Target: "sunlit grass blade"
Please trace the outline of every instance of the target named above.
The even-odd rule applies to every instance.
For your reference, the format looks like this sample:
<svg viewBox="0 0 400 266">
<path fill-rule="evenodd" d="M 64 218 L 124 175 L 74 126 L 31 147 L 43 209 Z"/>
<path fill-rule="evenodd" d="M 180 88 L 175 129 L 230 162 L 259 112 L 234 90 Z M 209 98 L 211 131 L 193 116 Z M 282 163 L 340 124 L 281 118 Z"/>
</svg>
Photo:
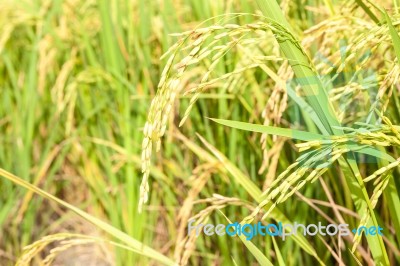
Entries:
<svg viewBox="0 0 400 266">
<path fill-rule="evenodd" d="M 319 134 L 303 131 L 285 128 L 274 127 L 274 126 L 259 125 L 245 122 L 228 120 L 212 118 L 208 118 L 211 120 L 222 125 L 238 129 L 254 132 L 263 133 L 280 136 L 304 141 L 319 140 L 327 139 L 327 137 Z"/>
<path fill-rule="evenodd" d="M 251 241 L 247 240 L 245 236 L 241 234 L 239 236 L 240 239 L 250 252 L 256 259 L 260 265 L 273 266 L 274 264 L 257 248 Z M 221 211 L 220 212 L 225 218 L 229 223 L 232 223 Z"/>
<path fill-rule="evenodd" d="M 175 263 L 167 257 L 130 236 L 114 227 L 83 211 L 56 197 L 39 188 L 20 178 L 0 168 L 0 175 L 8 180 L 37 194 L 49 200 L 53 201 L 70 210 L 86 220 L 87 221 L 93 224 L 115 238 L 133 249 L 138 253 L 148 257 L 157 261 L 165 265 L 175 265 Z"/>
<path fill-rule="evenodd" d="M 274 248 L 276 255 L 278 263 L 279 266 L 285 266 L 286 264 L 281 253 L 279 249 L 279 247 L 275 239 L 276 238 L 272 238 L 272 243 L 273 241 Z"/>
</svg>

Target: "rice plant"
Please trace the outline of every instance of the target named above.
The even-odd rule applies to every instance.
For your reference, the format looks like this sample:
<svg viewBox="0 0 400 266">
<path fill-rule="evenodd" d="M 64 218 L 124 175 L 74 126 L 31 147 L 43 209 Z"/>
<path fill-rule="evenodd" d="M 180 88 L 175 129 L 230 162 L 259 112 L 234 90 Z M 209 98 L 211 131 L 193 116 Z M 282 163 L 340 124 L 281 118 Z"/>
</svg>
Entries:
<svg viewBox="0 0 400 266">
<path fill-rule="evenodd" d="M 143 177 L 139 210 L 147 200 L 149 191 L 148 179 L 152 142 L 156 143 L 156 152 L 161 148 L 160 138 L 165 134 L 168 117 L 177 96 L 181 90 L 179 84 L 188 67 L 203 63 L 207 69 L 197 85 L 185 92 L 193 94 L 180 125 L 184 123 L 200 95 L 213 84 L 236 75 L 240 75 L 254 68 L 260 68 L 278 84 L 278 88 L 287 84 L 288 80 L 283 80 L 267 67 L 268 61 L 284 58 L 288 63 L 281 66 L 286 68 L 290 66 L 302 96 L 292 94 L 292 97 L 302 97 L 306 101 L 293 100 L 301 107 L 307 107 L 308 113 L 301 113 L 312 122 L 321 135 L 306 137 L 307 132 L 291 132 L 287 134 L 283 128 L 264 126 L 257 126 L 264 133 L 308 141 L 296 145 L 299 151 L 314 150 L 301 156 L 284 171 L 275 177 L 262 194 L 257 207 L 244 221 L 251 221 L 265 208 L 265 212 L 260 220 L 276 219 L 272 211 L 308 183 L 312 183 L 322 178 L 335 162 L 339 162 L 345 183 L 349 189 L 355 209 L 360 217 L 360 227 L 368 225 L 379 226 L 374 210 L 379 198 L 386 190 L 387 186 L 391 183 L 387 199 L 393 207 L 391 211 L 395 218 L 394 228 L 398 228 L 398 210 L 399 198 L 393 178 L 390 174 L 391 170 L 399 165 L 399 160 L 395 160 L 379 147 L 395 147 L 399 137 L 398 132 L 389 119 L 382 114 L 378 117 L 373 116 L 378 107 L 383 113 L 389 104 L 398 74 L 395 74 L 399 36 L 388 14 L 382 9 L 371 3 L 369 7 L 357 2 L 348 8 L 352 11 L 360 5 L 371 16 L 373 7 L 381 12 L 383 17 L 375 32 L 386 35 L 388 45 L 394 50 L 391 67 L 388 71 L 393 77 L 384 77 L 381 88 L 371 87 L 379 92 L 374 99 L 363 100 L 370 102 L 369 111 L 364 113 L 360 118 L 365 118 L 364 125 L 357 124 L 352 121 L 357 115 L 348 110 L 338 113 L 333 107 L 343 96 L 329 98 L 327 87 L 332 91 L 353 93 L 353 101 L 357 95 L 354 91 L 347 88 L 357 85 L 363 87 L 361 74 L 371 59 L 365 58 L 356 63 L 350 62 L 360 53 L 356 47 L 365 47 L 365 41 L 377 36 L 368 32 L 367 39 L 362 38 L 367 33 L 362 33 L 355 39 L 345 36 L 348 46 L 343 49 L 341 58 L 332 60 L 332 66 L 328 66 L 327 70 L 317 69 L 305 50 L 306 44 L 301 44 L 294 34 L 279 5 L 274 1 L 263 1 L 258 1 L 263 15 L 252 15 L 259 22 L 242 25 L 230 23 L 195 29 L 184 33 L 180 40 L 167 52 L 169 58 L 161 76 L 158 93 L 152 103 L 144 132 L 145 136 L 142 147 Z M 241 50 L 249 49 L 244 58 L 240 58 L 234 70 L 223 75 L 210 78 L 220 60 L 229 52 Z M 390 265 L 389 259 L 383 238 L 379 236 L 375 239 L 365 234 L 372 256 L 371 260 L 378 264 Z M 379 160 L 375 163 L 385 165 L 364 180 L 354 157 L 354 152 L 374 156 Z M 267 54 L 268 50 L 263 48 L 262 41 L 271 42 L 271 37 L 258 37 L 267 31 L 271 31 L 280 48 L 278 53 Z M 230 127 L 253 131 L 252 124 L 242 124 L 237 121 L 213 120 Z M 342 80 L 345 86 L 335 88 L 335 83 L 346 68 L 352 68 L 349 75 Z M 265 114 L 267 124 L 272 120 L 279 121 L 284 110 L 275 105 L 270 110 L 277 108 L 280 112 L 270 119 Z M 374 184 L 373 195 L 369 196 L 365 183 L 379 177 Z M 391 135 L 384 134 L 381 128 L 373 128 L 381 121 L 385 122 Z M 354 243 L 351 253 L 355 251 L 361 240 L 361 235 L 359 234 L 352 238 Z M 189 54 L 173 65 L 178 52 Z M 261 49 L 261 55 L 254 54 L 252 44 Z M 229 19 L 233 20 L 249 14 L 234 14 Z M 352 118 L 343 128 L 342 122 L 348 115 Z M 324 72 L 324 77 L 328 77 L 327 82 L 323 81 L 320 72 Z M 344 130 L 356 132 L 347 136 Z M 320 53 L 325 52 L 325 47 L 320 47 Z M 221 163 L 226 164 L 225 160 L 219 157 Z M 228 40 L 220 41 L 225 36 Z M 280 93 L 285 94 L 284 90 L 280 89 Z M 347 101 L 344 106 L 352 103 Z"/>
<path fill-rule="evenodd" d="M 331 0 L 184 1 L 100 0 L 13 1 L 3 0 L 0 4 L 0 83 L 2 90 L 0 113 L 0 226 L 0 265 L 352 265 L 396 265 L 400 263 L 399 149 L 400 144 L 399 81 L 400 69 L 399 4 L 397 0 L 373 2 L 368 0 L 341 1 Z M 349 235 L 314 235 L 290 234 L 285 238 L 267 235 L 207 235 L 205 224 L 267 225 L 276 224 L 349 224 Z M 382 228 L 384 234 L 372 234 L 362 228 Z"/>
</svg>

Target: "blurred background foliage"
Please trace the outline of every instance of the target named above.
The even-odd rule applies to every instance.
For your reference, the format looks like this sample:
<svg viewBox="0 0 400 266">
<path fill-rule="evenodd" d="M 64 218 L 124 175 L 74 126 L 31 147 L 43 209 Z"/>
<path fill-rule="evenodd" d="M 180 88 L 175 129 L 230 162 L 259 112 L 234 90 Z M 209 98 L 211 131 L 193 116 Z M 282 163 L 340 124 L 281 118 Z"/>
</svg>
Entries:
<svg viewBox="0 0 400 266">
<path fill-rule="evenodd" d="M 211 198 L 215 194 L 242 199 L 241 204 L 228 203 L 223 212 L 232 220 L 240 220 L 251 212 L 246 205 L 251 199 L 239 184 L 230 181 L 228 174 L 196 136 L 201 135 L 261 188 L 267 184 L 265 180 L 268 170 L 259 171 L 264 159 L 259 135 L 222 127 L 212 123 L 207 117 L 213 117 L 258 123 L 264 123 L 262 114 L 275 84 L 262 70 L 251 70 L 243 77 L 214 85 L 218 90 L 209 90 L 201 95 L 185 125 L 178 129 L 179 113 L 187 108 L 190 98 L 183 96 L 173 111 L 161 153 L 154 155 L 150 203 L 138 215 L 139 186 L 142 178 L 140 152 L 144 126 L 151 100 L 154 96 L 165 60 L 160 58 L 176 40 L 170 33 L 191 30 L 205 20 L 204 27 L 218 23 L 221 15 L 228 13 L 259 13 L 256 2 L 240 0 L 87 0 L 42 0 L 22 1 L 0 0 L 0 167 L 105 221 L 164 254 L 177 260 L 190 255 L 189 265 L 254 265 L 256 260 L 239 239 L 227 237 L 200 237 L 193 248 L 180 246 L 184 237 L 186 217 L 206 210 L 210 203 L 199 199 Z M 61 232 L 69 232 L 100 236 L 104 234 L 66 209 L 0 178 L 0 265 L 13 265 L 22 252 L 23 247 L 45 236 Z M 341 7 L 367 21 L 366 13 L 354 3 L 345 4 L 339 1 L 306 0 L 284 1 L 279 2 L 296 33 L 303 39 L 305 30 L 332 16 L 331 4 L 339 15 Z M 103 243 L 69 249 L 57 259 L 59 265 L 143 265 L 151 262 L 146 257 Z M 269 259 L 274 260 L 281 254 L 288 265 L 311 265 L 316 260 L 289 238 L 284 242 L 277 240 L 279 248 L 274 251 L 272 239 L 259 239 L 253 241 Z M 310 202 L 294 197 L 281 206 L 281 211 L 294 221 L 305 223 L 323 219 Z M 326 184 L 338 204 L 347 210 L 343 214 L 348 223 L 356 227 L 358 218 L 350 199 L 343 191 L 342 179 L 332 172 L 327 174 Z M 284 171 L 298 156 L 291 141 L 280 140 L 274 173 Z M 316 183 L 305 187 L 300 193 L 329 215 L 332 211 L 325 191 Z M 301 108 L 288 102 L 287 110 L 279 125 L 312 131 L 316 128 L 301 119 Z M 240 59 L 234 51 L 226 55 L 215 71 L 216 76 L 233 71 Z M 279 54 L 279 48 L 270 33 L 254 53 L 262 55 Z M 335 263 L 331 251 L 316 237 L 312 245 L 326 264 Z M 188 86 L 207 66 L 191 69 L 184 82 Z M 381 208 L 381 222 L 387 228 L 391 228 L 388 209 Z M 311 40 L 307 50 L 313 58 L 319 51 L 317 40 Z M 343 249 L 344 260 L 350 265 L 357 265 L 350 251 Z M 226 223 L 225 218 L 217 212 L 209 216 L 212 223 Z M 390 110 L 395 124 L 399 117 L 397 99 Z M 251 23 L 255 18 L 243 16 L 233 20 L 238 24 Z M 392 244 L 391 259 L 399 255 L 395 240 L 388 236 Z M 273 72 L 279 73 L 281 63 L 267 65 Z M 267 145 L 272 147 L 276 139 L 268 136 Z M 50 245 L 43 250 L 42 255 L 55 247 Z M 392 1 L 383 1 L 387 7 L 392 8 Z M 331 49 L 337 51 L 341 46 L 332 44 Z M 332 52 L 328 50 L 325 55 L 328 59 Z M 38 255 L 33 262 L 40 264 Z"/>
</svg>

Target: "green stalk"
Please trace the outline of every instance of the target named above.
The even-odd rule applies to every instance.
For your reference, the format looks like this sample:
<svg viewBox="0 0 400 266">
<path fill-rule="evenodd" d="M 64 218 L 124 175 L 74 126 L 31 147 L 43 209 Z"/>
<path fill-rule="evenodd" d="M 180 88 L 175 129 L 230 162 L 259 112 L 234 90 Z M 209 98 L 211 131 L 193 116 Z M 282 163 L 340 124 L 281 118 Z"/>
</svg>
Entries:
<svg viewBox="0 0 400 266">
<path fill-rule="evenodd" d="M 281 39 L 278 34 L 275 35 L 283 53 L 290 63 L 295 75 L 306 94 L 307 101 L 317 114 L 323 126 L 329 134 L 341 135 L 344 132 L 334 127 L 340 124 L 333 110 L 333 107 L 329 100 L 327 93 L 323 87 L 317 72 L 315 71 L 309 58 L 301 48 L 298 41 L 294 39 L 292 30 L 290 25 L 284 16 L 277 2 L 273 0 L 256 0 L 263 13 L 268 19 L 272 20 L 285 28 L 287 33 L 293 37 Z M 366 211 L 370 211 L 370 219 L 367 225 L 379 226 L 370 202 L 368 194 L 365 188 L 355 160 L 350 156 L 341 160 L 341 165 L 348 185 L 352 193 L 352 197 L 359 215 L 362 216 Z M 369 245 L 374 259 L 377 264 L 389 265 L 389 261 L 383 241 L 380 236 L 366 236 Z"/>
<path fill-rule="evenodd" d="M 356 2 L 366 13 L 376 24 L 379 24 L 379 20 L 370 9 L 362 0 L 355 0 Z"/>
</svg>

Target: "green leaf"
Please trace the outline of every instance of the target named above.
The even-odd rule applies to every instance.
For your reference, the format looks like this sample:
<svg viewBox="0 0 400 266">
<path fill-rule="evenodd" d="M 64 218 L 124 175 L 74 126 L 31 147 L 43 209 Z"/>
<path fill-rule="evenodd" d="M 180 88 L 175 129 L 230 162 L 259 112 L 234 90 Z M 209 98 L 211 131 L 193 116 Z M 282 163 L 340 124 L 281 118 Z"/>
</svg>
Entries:
<svg viewBox="0 0 400 266">
<path fill-rule="evenodd" d="M 400 62 L 400 38 L 397 31 L 396 30 L 393 25 L 391 19 L 385 10 L 381 10 L 384 14 L 386 21 L 388 25 L 390 34 L 393 42 L 393 44 L 398 62 Z"/>
<path fill-rule="evenodd" d="M 379 23 L 379 19 L 378 19 L 367 5 L 365 5 L 365 3 L 361 0 L 355 0 L 355 1 L 366 13 L 377 25 Z"/>
<path fill-rule="evenodd" d="M 279 246 L 278 246 L 274 237 L 272 237 L 272 241 L 273 241 L 274 248 L 276 255 L 278 263 L 279 266 L 284 266 L 287 264 L 284 261 L 284 260 L 280 251 Z"/>
<path fill-rule="evenodd" d="M 327 137 L 319 134 L 296 130 L 284 128 L 275 127 L 271 126 L 261 125 L 237 121 L 228 120 L 212 118 L 208 118 L 211 120 L 222 125 L 228 126 L 234 128 L 248 131 L 268 134 L 281 136 L 304 141 L 319 140 L 327 139 Z"/>
<path fill-rule="evenodd" d="M 277 127 L 262 125 L 253 124 L 244 122 L 211 118 L 208 118 L 215 122 L 229 127 L 252 132 L 264 133 L 268 134 L 281 136 L 304 141 L 329 139 L 330 138 L 319 134 L 309 132 Z M 351 150 L 355 152 L 370 155 L 390 162 L 394 162 L 395 160 L 392 156 L 373 147 L 363 146 L 365 147 L 360 148 L 360 144 L 348 144 L 347 147 Z"/>
<path fill-rule="evenodd" d="M 300 108 L 300 109 L 305 111 L 305 113 L 309 115 L 312 120 L 318 128 L 324 135 L 328 135 L 329 134 L 319 119 L 318 116 L 311 106 L 301 97 L 298 96 L 291 86 L 287 86 L 287 92 L 290 98 L 295 101 Z"/>
<path fill-rule="evenodd" d="M 389 162 L 394 162 L 395 160 L 392 156 L 373 147 L 366 147 L 359 149 L 359 145 L 351 144 L 347 146 L 349 149 L 354 151 L 355 152 L 369 155 L 385 160 Z"/>
</svg>

